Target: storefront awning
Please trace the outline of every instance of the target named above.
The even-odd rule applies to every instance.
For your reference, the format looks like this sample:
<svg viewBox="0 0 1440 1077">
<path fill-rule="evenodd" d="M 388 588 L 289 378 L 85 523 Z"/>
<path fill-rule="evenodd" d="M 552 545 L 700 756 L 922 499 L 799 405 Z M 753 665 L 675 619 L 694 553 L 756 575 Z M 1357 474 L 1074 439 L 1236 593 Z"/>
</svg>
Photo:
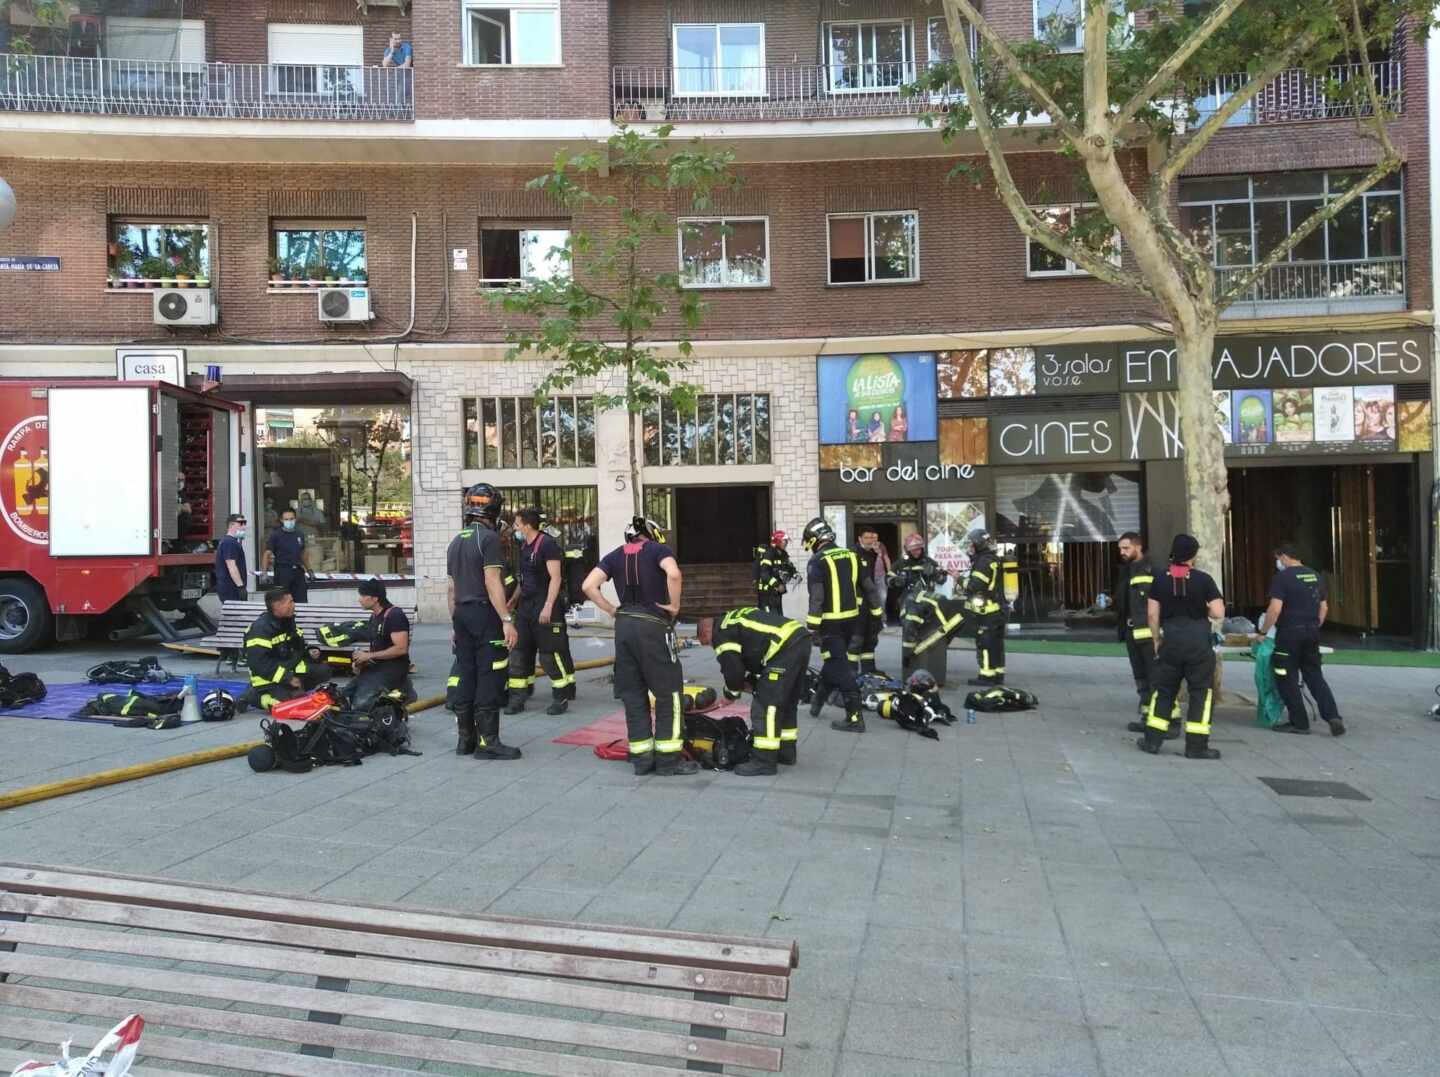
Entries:
<svg viewBox="0 0 1440 1077">
<path fill-rule="evenodd" d="M 302 374 L 250 374 L 225 376 L 217 393 L 225 399 L 251 403 L 257 406 L 311 407 L 345 404 L 408 404 L 412 394 L 412 380 L 400 371 L 377 371 L 337 372 Z M 202 379 L 191 373 L 189 381 L 192 388 L 198 388 Z"/>
</svg>

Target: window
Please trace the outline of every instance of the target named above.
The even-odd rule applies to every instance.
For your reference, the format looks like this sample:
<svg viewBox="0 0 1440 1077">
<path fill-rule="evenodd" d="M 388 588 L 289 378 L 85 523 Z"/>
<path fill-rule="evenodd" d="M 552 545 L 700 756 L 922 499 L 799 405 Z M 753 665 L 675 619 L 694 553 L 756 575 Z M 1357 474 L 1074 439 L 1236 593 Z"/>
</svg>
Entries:
<svg viewBox="0 0 1440 1077">
<path fill-rule="evenodd" d="M 464 62 L 473 65 L 558 65 L 561 61 L 560 38 L 560 17 L 558 0 L 462 0 L 464 46 Z"/>
<path fill-rule="evenodd" d="M 1050 45 L 1060 51 L 1078 51 L 1084 48 L 1084 7 L 1086 0 L 1034 0 L 1034 35 L 1037 40 Z M 1112 47 L 1124 44 L 1132 17 L 1127 17 L 1122 27 L 1112 31 L 1110 42 Z M 1117 13 L 1124 11 L 1122 0 L 1112 0 L 1110 7 Z"/>
<path fill-rule="evenodd" d="M 482 287 L 514 287 L 531 282 L 556 280 L 567 276 L 569 260 L 565 250 L 570 238 L 569 228 L 556 227 L 569 221 L 531 222 L 498 221 L 482 221 L 480 231 L 480 275 Z"/>
<path fill-rule="evenodd" d="M 828 219 L 829 284 L 847 284 L 886 281 L 913 281 L 918 279 L 918 215 L 913 211 L 831 215 Z"/>
<path fill-rule="evenodd" d="M 700 394 L 693 409 L 682 411 L 667 399 L 657 408 L 647 410 L 642 417 L 642 435 L 646 466 L 725 465 L 769 464 L 771 460 L 770 398 L 768 394 Z"/>
<path fill-rule="evenodd" d="M 765 286 L 769 284 L 768 217 L 727 217 L 723 218 L 681 218 L 678 237 L 681 282 L 685 287 L 710 288 Z"/>
<path fill-rule="evenodd" d="M 276 220 L 271 221 L 272 282 L 278 276 L 292 287 L 302 284 L 317 285 L 321 283 L 364 283 L 368 278 L 365 222 L 356 220 Z"/>
<path fill-rule="evenodd" d="M 932 66 L 955 59 L 948 28 L 947 19 L 943 16 L 935 16 L 927 19 L 927 63 Z M 977 52 L 977 34 L 973 26 L 967 28 L 967 52 L 973 58 Z"/>
<path fill-rule="evenodd" d="M 1074 262 L 1027 238 L 1027 275 L 1032 277 L 1047 276 L 1088 275 L 1088 271 Z M 1083 219 L 1087 214 L 1100 212 L 1093 205 L 1078 204 L 1036 207 L 1035 211 L 1040 218 L 1062 233 L 1068 232 L 1076 220 Z M 1104 245 L 1104 250 L 1099 252 L 1118 265 L 1120 257 L 1120 239 L 1118 231 Z"/>
<path fill-rule="evenodd" d="M 464 466 L 468 469 L 586 467 L 595 466 L 595 409 L 592 397 L 554 396 L 539 404 L 529 396 L 466 398 L 462 401 Z"/>
<path fill-rule="evenodd" d="M 110 282 L 112 287 L 167 287 L 190 284 L 208 287 L 210 272 L 207 224 L 198 222 L 162 222 L 112 217 L 108 245 Z"/>
<path fill-rule="evenodd" d="M 500 489 L 507 514 L 525 507 L 538 507 L 544 516 L 547 527 L 557 534 L 557 540 L 564 550 L 579 550 L 582 576 L 598 562 L 598 491 L 596 486 L 557 486 L 553 487 L 504 487 Z M 508 551 L 512 569 L 518 569 L 520 552 L 517 540 Z"/>
<path fill-rule="evenodd" d="M 896 92 L 903 83 L 913 81 L 913 30 L 909 20 L 827 23 L 825 35 L 831 91 L 838 93 L 883 90 Z"/>
<path fill-rule="evenodd" d="M 764 24 L 683 24 L 674 26 L 673 34 L 674 78 L 675 94 L 682 96 L 710 95 L 761 96 L 766 90 Z"/>
<path fill-rule="evenodd" d="M 348 96 L 364 96 L 364 67 L 363 26 L 308 24 L 269 24 L 267 28 L 270 71 L 270 92 L 280 94 L 316 94 Z"/>
</svg>

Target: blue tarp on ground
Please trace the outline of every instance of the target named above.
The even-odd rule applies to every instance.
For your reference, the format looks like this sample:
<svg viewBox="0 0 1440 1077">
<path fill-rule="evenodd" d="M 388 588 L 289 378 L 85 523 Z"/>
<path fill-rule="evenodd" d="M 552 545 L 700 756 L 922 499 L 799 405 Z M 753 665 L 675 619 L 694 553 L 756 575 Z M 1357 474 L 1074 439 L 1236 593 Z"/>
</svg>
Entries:
<svg viewBox="0 0 1440 1077">
<path fill-rule="evenodd" d="M 23 707 L 0 711 L 0 716 L 9 717 L 82 721 L 112 724 L 116 719 L 109 717 L 72 717 L 84 704 L 102 692 L 128 692 L 133 686 L 125 684 L 93 684 L 86 682 L 48 684 L 46 698 Z M 244 681 L 198 678 L 198 690 L 201 696 L 216 688 L 223 689 L 238 699 L 249 687 Z M 183 685 L 182 678 L 175 678 L 165 684 L 146 684 L 138 687 L 142 693 L 157 695 L 178 692 Z"/>
</svg>

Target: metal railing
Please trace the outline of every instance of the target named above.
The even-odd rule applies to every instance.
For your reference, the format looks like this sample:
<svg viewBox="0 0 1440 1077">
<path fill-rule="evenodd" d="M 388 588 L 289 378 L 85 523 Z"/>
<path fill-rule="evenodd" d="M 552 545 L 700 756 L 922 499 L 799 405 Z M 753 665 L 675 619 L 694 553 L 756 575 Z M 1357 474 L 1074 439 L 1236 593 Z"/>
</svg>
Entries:
<svg viewBox="0 0 1440 1077">
<path fill-rule="evenodd" d="M 1330 67 L 1326 77 L 1315 77 L 1298 68 L 1285 71 L 1262 90 L 1227 122 L 1227 126 L 1259 125 L 1310 120 L 1341 119 L 1370 114 L 1368 102 L 1348 95 L 1330 96 L 1332 86 L 1353 83 L 1364 78 L 1365 64 L 1347 64 Z M 1220 77 L 1197 89 L 1192 98 L 1202 124 L 1249 81 L 1243 73 Z M 1379 96 L 1387 109 L 1398 112 L 1403 108 L 1402 66 L 1398 59 L 1368 64 Z"/>
<path fill-rule="evenodd" d="M 1240 297 L 1239 302 L 1262 303 L 1288 303 L 1320 300 L 1338 301 L 1401 297 L 1406 294 L 1405 258 L 1396 257 L 1359 260 L 1291 262 L 1278 264 L 1262 276 L 1248 294 Z M 1215 270 L 1217 291 L 1223 293 L 1249 271 L 1249 267 L 1219 267 Z"/>
<path fill-rule="evenodd" d="M 206 63 L 84 58 L 0 53 L 0 111 L 67 113 L 132 116 L 298 120 L 414 121 L 413 69 L 405 68 Z"/>
</svg>

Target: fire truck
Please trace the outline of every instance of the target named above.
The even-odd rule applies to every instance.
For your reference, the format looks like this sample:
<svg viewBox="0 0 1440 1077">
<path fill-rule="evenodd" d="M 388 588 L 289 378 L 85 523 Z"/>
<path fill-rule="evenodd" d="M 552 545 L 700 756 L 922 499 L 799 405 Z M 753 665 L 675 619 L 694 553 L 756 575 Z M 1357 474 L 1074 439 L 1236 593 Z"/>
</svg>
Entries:
<svg viewBox="0 0 1440 1077">
<path fill-rule="evenodd" d="M 226 516 L 238 510 L 240 406 L 158 381 L 2 378 L 0 386 L 0 596 L 0 653 L 22 653 L 56 641 L 83 638 L 94 626 L 108 629 L 112 639 L 154 634 L 168 641 L 215 630 L 214 624 L 198 603 L 212 586 L 213 544 L 226 531 Z"/>
</svg>

